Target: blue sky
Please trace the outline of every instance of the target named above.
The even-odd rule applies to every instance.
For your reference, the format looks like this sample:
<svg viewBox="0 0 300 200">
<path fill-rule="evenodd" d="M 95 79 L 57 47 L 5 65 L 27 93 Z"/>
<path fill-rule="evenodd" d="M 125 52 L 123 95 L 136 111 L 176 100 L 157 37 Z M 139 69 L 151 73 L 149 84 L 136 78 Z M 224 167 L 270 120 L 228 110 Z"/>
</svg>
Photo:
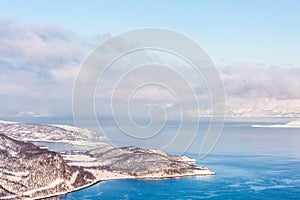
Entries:
<svg viewBox="0 0 300 200">
<path fill-rule="evenodd" d="M 218 0 L 208 1 L 127 1 L 70 1 L 39 1 L 35 0 L 23 1 L 11 0 L 13 1 L 1 1 L 0 13 L 1 17 L 11 18 L 25 23 L 38 24 L 43 24 L 47 23 L 54 24 L 66 29 L 71 30 L 80 35 L 88 36 L 107 33 L 114 35 L 131 29 L 145 27 L 158 27 L 172 29 L 183 33 L 191 37 L 203 46 L 219 66 L 228 65 L 235 63 L 259 63 L 267 65 L 289 65 L 300 66 L 300 58 L 297 53 L 300 52 L 300 2 L 295 0 L 281 1 L 272 1 L 268 0 L 264 1 L 255 0 L 251 1 L 240 1 L 236 0 L 222 1 Z"/>
<path fill-rule="evenodd" d="M 131 0 L 123 1 L 88 1 L 64 0 L 40 1 L 36 0 L 20 1 L 12 0 L 8 1 L 0 0 L 0 116 L 14 115 L 20 112 L 36 112 L 42 115 L 61 116 L 72 116 L 72 92 L 77 73 L 88 54 L 103 39 L 128 30 L 146 27 L 156 27 L 170 29 L 180 32 L 192 38 L 204 48 L 219 68 L 227 96 L 229 113 L 234 115 L 259 116 L 263 115 L 280 116 L 300 116 L 300 11 L 300 1 L 259 0 L 245 1 L 232 0 L 224 1 L 219 0 L 203 1 L 135 1 Z M 162 103 L 172 111 L 177 110 L 172 98 L 167 98 L 165 92 L 155 89 L 141 95 L 147 95 L 148 101 L 139 99 L 138 113 L 144 105 L 151 105 L 150 98 L 157 103 Z M 110 90 L 101 93 L 97 103 L 109 106 L 108 98 Z M 107 77 L 108 85 L 112 85 L 108 80 L 117 79 L 116 73 Z M 207 98 L 198 94 L 200 100 Z M 193 75 L 188 76 L 192 79 Z"/>
</svg>

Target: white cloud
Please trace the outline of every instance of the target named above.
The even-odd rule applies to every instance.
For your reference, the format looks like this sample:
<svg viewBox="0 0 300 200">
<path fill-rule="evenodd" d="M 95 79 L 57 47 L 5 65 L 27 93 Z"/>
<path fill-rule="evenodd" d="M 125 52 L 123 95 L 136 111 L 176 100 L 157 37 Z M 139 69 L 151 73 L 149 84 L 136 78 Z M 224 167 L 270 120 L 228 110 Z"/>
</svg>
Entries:
<svg viewBox="0 0 300 200">
<path fill-rule="evenodd" d="M 28 25 L 9 20 L 0 19 L 0 115 L 12 115 L 24 111 L 31 111 L 46 115 L 72 115 L 72 99 L 73 85 L 81 65 L 90 50 L 94 47 L 89 38 L 84 38 L 72 32 L 53 25 Z M 229 114 L 239 116 L 262 115 L 291 116 L 300 115 L 300 67 L 283 67 L 275 66 L 267 67 L 248 64 L 231 66 L 219 69 L 223 80 L 227 95 Z M 100 106 L 103 113 L 110 109 L 110 96 L 117 80 L 132 67 L 152 61 L 159 62 L 161 58 L 147 55 L 144 51 L 133 57 L 128 57 L 108 70 L 105 77 L 102 81 L 104 87 L 97 91 L 96 98 L 96 105 Z M 156 86 L 142 88 L 136 93 L 132 102 L 136 115 L 147 113 L 147 109 L 154 104 L 159 104 L 172 115 L 178 116 L 179 111 L 179 104 L 174 96 L 165 89 Z M 186 66 L 182 67 L 180 62 L 176 67 L 176 62 L 172 64 L 194 88 L 200 104 L 200 112 L 188 107 L 183 111 L 193 117 L 208 115 L 211 111 L 209 94 L 201 77 L 196 77 Z M 130 89 L 136 89 L 135 83 L 150 75 L 141 73 L 138 77 L 133 75 L 128 77 L 128 81 L 123 86 L 124 91 Z M 167 82 L 175 80 L 167 74 L 156 74 L 158 78 Z M 185 92 L 185 86 L 178 81 L 173 83 L 177 91 Z M 120 41 L 115 48 L 120 48 L 127 44 Z M 188 105 L 191 99 L 183 98 L 184 103 Z M 121 97 L 118 101 L 127 101 L 128 99 Z M 100 39 L 109 37 L 108 35 Z"/>
<path fill-rule="evenodd" d="M 55 80 L 60 81 L 73 80 L 73 81 L 75 80 L 80 69 L 80 66 L 76 65 L 75 66 L 65 67 L 64 67 L 60 69 L 51 69 L 50 71 L 53 76 Z"/>
<path fill-rule="evenodd" d="M 0 63 L 4 63 L 6 68 L 19 69 L 27 70 L 37 72 L 44 72 L 53 68 L 59 68 L 66 64 L 74 62 L 76 63 L 82 59 L 84 54 L 82 46 L 86 44 L 73 33 L 52 25 L 48 25 L 34 26 L 24 25 L 14 21 L 4 20 L 0 20 Z"/>
<path fill-rule="evenodd" d="M 44 115 L 48 114 L 59 115 L 71 114 L 72 110 L 72 95 L 73 83 L 82 62 L 90 48 L 91 44 L 85 39 L 72 32 L 53 25 L 46 24 L 42 25 L 26 25 L 12 20 L 0 19 L 0 92 L 1 98 L 0 103 L 0 115 L 11 115 L 24 110 L 38 112 Z"/>
<path fill-rule="evenodd" d="M 18 94 L 22 95 L 21 94 L 25 95 L 27 90 L 27 89 L 19 85 L 4 83 L 3 82 L 0 86 L 0 96 L 3 95 L 13 95 Z"/>
<path fill-rule="evenodd" d="M 229 97 L 252 98 L 261 98 L 290 99 L 300 99 L 300 68 L 291 68 L 275 66 L 267 67 L 258 67 L 249 64 L 247 65 L 237 65 L 225 68 L 222 69 L 221 74 L 222 79 L 223 79 L 227 94 Z"/>
</svg>

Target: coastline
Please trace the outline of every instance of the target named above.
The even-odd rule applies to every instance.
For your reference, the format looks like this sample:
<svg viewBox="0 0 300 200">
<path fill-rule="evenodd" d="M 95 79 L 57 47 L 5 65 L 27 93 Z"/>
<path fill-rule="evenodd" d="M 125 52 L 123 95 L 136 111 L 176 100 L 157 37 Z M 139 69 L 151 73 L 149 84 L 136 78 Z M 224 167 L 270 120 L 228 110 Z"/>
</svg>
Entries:
<svg viewBox="0 0 300 200">
<path fill-rule="evenodd" d="M 98 178 L 94 181 L 93 182 L 83 186 L 65 192 L 61 192 L 45 196 L 32 198 L 28 198 L 28 200 L 30 199 L 35 200 L 43 199 L 47 198 L 56 197 L 84 189 L 85 189 L 94 185 L 98 183 L 103 181 L 118 180 L 126 180 L 130 179 L 143 180 L 163 179 L 178 178 L 188 177 L 197 176 L 206 176 L 215 175 L 216 173 L 208 169 L 206 169 L 202 170 L 208 172 L 206 173 L 200 174 L 195 173 L 195 174 L 190 173 L 184 174 L 177 174 L 165 176 L 154 175 L 154 176 L 147 175 L 143 176 L 133 176 L 120 174 L 107 171 L 108 172 L 110 173 L 110 176 L 107 176 L 107 174 L 105 174 L 105 177 Z M 92 170 L 87 170 L 91 172 Z M 96 172 L 95 171 L 95 170 L 92 171 Z"/>
<path fill-rule="evenodd" d="M 19 146 L 22 145 L 29 149 L 34 147 L 35 151 L 44 153 L 55 154 L 59 159 L 59 154 L 62 160 L 64 160 L 66 165 L 77 167 L 82 167 L 84 171 L 89 172 L 93 177 L 92 179 L 84 179 L 86 184 L 78 187 L 69 183 L 69 186 L 59 191 L 56 187 L 62 182 L 67 181 L 61 178 L 58 178 L 53 181 L 48 183 L 39 188 L 32 187 L 30 190 L 18 193 L 11 193 L 6 196 L 0 197 L 0 200 L 5 199 L 43 199 L 56 197 L 87 188 L 102 181 L 114 180 L 131 179 L 149 180 L 158 179 L 180 178 L 190 176 L 201 176 L 214 175 L 214 172 L 205 167 L 192 165 L 196 160 L 186 156 L 178 156 L 170 155 L 159 150 L 145 149 L 131 146 L 125 147 L 114 147 L 106 144 L 100 148 L 91 150 L 84 153 L 71 150 L 66 150 L 59 152 L 50 151 L 44 147 L 39 147 L 31 142 L 46 142 L 56 143 L 61 142 L 67 144 L 71 141 L 70 140 L 64 139 L 54 141 L 50 141 L 46 138 L 28 138 L 25 136 L 20 140 L 16 140 L 5 135 L 3 135 L 3 144 L 6 144 L 8 139 L 13 145 Z M 3 148 L 13 157 L 22 153 L 13 151 L 4 145 Z M 0 124 L 19 124 L 15 122 L 10 122 L 0 121 Z M 47 189 L 52 189 L 53 192 L 58 191 L 55 193 L 48 194 Z M 83 144 L 84 142 L 75 141 L 75 145 Z M 41 196 L 32 195 L 32 194 L 40 192 Z M 134 166 L 128 165 L 128 161 L 135 164 Z M 93 142 L 91 146 L 97 146 L 98 143 Z M 147 161 L 149 164 L 145 165 L 143 161 Z M 41 183 L 45 177 L 46 176 L 41 177 Z M 14 129 L 16 133 L 20 129 Z M 134 173 L 132 169 L 137 169 Z M 16 176 L 11 176 L 12 180 Z M 74 183 L 75 179 L 71 182 Z"/>
</svg>

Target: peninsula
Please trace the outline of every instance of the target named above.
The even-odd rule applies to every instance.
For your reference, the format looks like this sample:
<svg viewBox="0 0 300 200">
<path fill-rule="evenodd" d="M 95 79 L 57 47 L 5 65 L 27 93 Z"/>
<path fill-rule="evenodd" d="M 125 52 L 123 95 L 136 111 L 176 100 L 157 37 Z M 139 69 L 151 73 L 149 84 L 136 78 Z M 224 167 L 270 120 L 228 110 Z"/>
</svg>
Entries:
<svg viewBox="0 0 300 200">
<path fill-rule="evenodd" d="M 71 140 L 70 138 L 74 137 L 83 139 L 88 136 L 86 131 L 81 135 L 80 129 L 68 128 L 64 126 L 42 125 L 31 125 L 20 123 L 10 123 L 1 121 L 0 124 L 1 131 L 0 136 L 0 199 L 36 199 L 60 195 L 90 186 L 100 181 L 116 179 L 147 179 L 168 178 L 188 176 L 195 176 L 212 175 L 216 173 L 205 167 L 193 164 L 195 160 L 185 156 L 177 156 L 168 154 L 159 150 L 144 149 L 132 146 L 128 147 L 114 147 L 110 145 L 105 145 L 99 148 L 83 152 L 68 150 L 60 152 L 51 151 L 47 149 L 39 147 L 29 142 L 24 142 L 32 139 L 29 137 L 42 138 L 35 130 L 47 129 L 49 134 L 54 130 L 56 135 L 59 127 L 59 140 Z M 67 134 L 67 138 L 62 138 L 64 130 Z M 27 131 L 22 132 L 22 125 Z M 15 139 L 11 136 L 19 136 Z M 43 135 L 48 134 L 43 131 Z M 94 137 L 98 136 L 90 133 Z M 47 139 L 51 138 L 50 134 Z M 76 134 L 73 130 L 77 130 Z M 4 128 L 7 127 L 9 131 Z"/>
</svg>

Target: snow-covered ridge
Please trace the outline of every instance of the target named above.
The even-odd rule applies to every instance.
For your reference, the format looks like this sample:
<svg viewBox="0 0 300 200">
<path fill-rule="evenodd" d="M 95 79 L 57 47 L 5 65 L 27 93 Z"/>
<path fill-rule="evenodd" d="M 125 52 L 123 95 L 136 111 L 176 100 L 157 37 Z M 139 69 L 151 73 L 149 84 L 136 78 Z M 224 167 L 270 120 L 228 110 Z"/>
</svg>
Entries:
<svg viewBox="0 0 300 200">
<path fill-rule="evenodd" d="M 83 136 L 87 138 L 93 138 L 98 139 L 96 138 L 102 139 L 106 138 L 103 136 L 99 136 L 96 132 L 89 129 L 76 127 L 74 126 L 65 125 L 51 124 L 51 126 L 57 127 L 65 130 L 71 132 L 79 133 Z"/>
<path fill-rule="evenodd" d="M 29 124 L 16 122 L 12 122 L 0 120 L 0 132 L 1 132 L 10 137 L 19 140 L 27 141 L 46 142 L 60 142 L 75 145 L 91 146 L 95 146 L 99 144 L 103 144 L 102 140 L 106 138 L 92 130 L 70 126 L 64 125 L 39 124 Z"/>
<path fill-rule="evenodd" d="M 203 166 L 197 166 L 189 162 L 195 161 L 195 159 L 184 156 L 171 155 L 158 150 L 144 149 L 132 146 L 126 147 L 115 147 L 108 145 L 101 148 L 92 150 L 84 153 L 71 151 L 67 152 L 61 152 L 61 155 L 68 164 L 72 166 L 82 167 L 87 171 L 91 172 L 97 179 L 102 180 L 107 178 L 107 173 L 114 173 L 115 175 L 114 179 L 118 177 L 124 178 L 124 174 L 128 178 L 139 178 L 139 179 L 175 177 L 205 175 L 213 175 L 216 173 Z"/>
</svg>

